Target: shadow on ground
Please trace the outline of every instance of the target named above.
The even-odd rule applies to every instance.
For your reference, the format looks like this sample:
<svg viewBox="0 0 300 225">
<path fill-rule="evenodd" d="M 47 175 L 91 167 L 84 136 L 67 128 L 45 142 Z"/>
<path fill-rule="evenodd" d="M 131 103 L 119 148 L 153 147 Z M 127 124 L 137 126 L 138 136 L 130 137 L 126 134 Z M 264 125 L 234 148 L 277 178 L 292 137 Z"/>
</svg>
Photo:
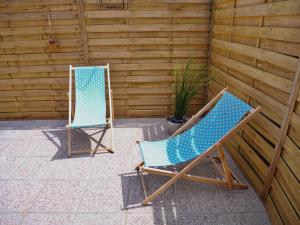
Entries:
<svg viewBox="0 0 300 225">
<path fill-rule="evenodd" d="M 171 224 L 181 225 L 196 224 L 206 224 L 210 225 L 215 224 L 269 224 L 267 216 L 265 216 L 263 207 L 253 190 L 250 188 L 246 190 L 228 190 L 222 187 L 180 180 L 163 193 L 153 202 L 149 205 L 143 207 L 141 204 L 145 197 L 140 178 L 136 172 L 126 173 L 120 175 L 122 184 L 123 210 L 127 210 L 127 216 L 128 224 L 148 224 L 150 219 L 154 225 Z M 144 140 L 151 141 L 164 139 L 168 137 L 164 124 L 158 124 L 150 126 L 143 126 L 143 132 Z M 212 163 L 208 160 L 204 160 L 190 172 L 191 174 L 201 176 L 214 178 L 217 177 L 221 179 L 222 177 L 218 170 L 213 167 Z M 144 178 L 146 190 L 148 196 L 164 184 L 169 178 L 155 175 L 145 174 Z M 180 171 L 186 164 L 182 164 L 174 167 L 163 168 L 172 171 Z M 241 175 L 231 160 L 229 160 L 232 168 L 241 178 Z M 246 182 L 244 178 L 241 179 Z"/>
</svg>

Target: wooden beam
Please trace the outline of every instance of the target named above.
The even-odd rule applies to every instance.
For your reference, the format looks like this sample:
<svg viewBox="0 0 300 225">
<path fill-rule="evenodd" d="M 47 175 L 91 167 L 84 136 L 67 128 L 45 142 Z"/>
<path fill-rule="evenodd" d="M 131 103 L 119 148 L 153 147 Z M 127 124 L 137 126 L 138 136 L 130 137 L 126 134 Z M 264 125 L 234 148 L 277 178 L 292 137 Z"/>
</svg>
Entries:
<svg viewBox="0 0 300 225">
<path fill-rule="evenodd" d="M 208 61 L 208 65 L 212 64 L 211 63 L 211 56 L 213 40 L 213 31 L 214 21 L 215 5 L 215 0 L 212 0 L 211 7 L 212 7 L 211 18 L 210 30 L 209 39 L 209 46 Z M 209 66 L 209 70 L 210 72 L 210 68 Z"/>
<path fill-rule="evenodd" d="M 77 0 L 78 10 L 79 19 L 80 25 L 81 38 L 83 50 L 84 56 L 84 63 L 85 65 L 89 65 L 89 59 L 88 42 L 86 28 L 85 18 L 84 5 L 83 1 L 81 0 Z"/>
<path fill-rule="evenodd" d="M 196 176 L 187 174 L 184 174 L 181 179 L 197 182 L 216 185 L 227 187 L 228 185 L 227 181 L 221 180 L 205 177 Z M 148 168 L 146 167 L 142 170 L 145 172 L 152 174 L 164 176 L 173 177 L 177 175 L 177 172 L 166 171 L 158 169 L 152 168 Z"/>
<path fill-rule="evenodd" d="M 271 185 L 277 166 L 280 156 L 282 152 L 284 142 L 286 137 L 290 122 L 293 112 L 297 99 L 298 94 L 300 87 L 300 61 L 299 59 L 298 66 L 298 67 L 296 71 L 294 80 L 292 84 L 292 87 L 287 109 L 284 116 L 281 128 L 280 133 L 279 139 L 275 147 L 273 159 L 272 160 L 268 170 L 265 182 L 264 187 L 260 196 L 263 201 L 266 201 Z"/>
</svg>

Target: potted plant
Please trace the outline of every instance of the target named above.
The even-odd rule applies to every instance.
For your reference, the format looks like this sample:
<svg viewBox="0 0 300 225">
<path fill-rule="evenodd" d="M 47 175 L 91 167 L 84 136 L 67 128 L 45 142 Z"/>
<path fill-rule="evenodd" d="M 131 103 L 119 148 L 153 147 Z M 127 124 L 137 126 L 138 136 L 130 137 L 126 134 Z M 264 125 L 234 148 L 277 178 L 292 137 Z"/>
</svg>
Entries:
<svg viewBox="0 0 300 225">
<path fill-rule="evenodd" d="M 188 107 L 191 101 L 199 92 L 200 88 L 208 84 L 209 78 L 208 73 L 208 69 L 206 65 L 198 66 L 193 65 L 192 61 L 190 60 L 180 69 L 178 63 L 175 67 L 174 72 L 175 96 L 174 107 L 174 111 L 173 115 L 167 118 L 167 125 L 168 131 L 170 135 L 172 134 L 183 125 L 187 121 L 184 117 L 188 109 Z"/>
</svg>

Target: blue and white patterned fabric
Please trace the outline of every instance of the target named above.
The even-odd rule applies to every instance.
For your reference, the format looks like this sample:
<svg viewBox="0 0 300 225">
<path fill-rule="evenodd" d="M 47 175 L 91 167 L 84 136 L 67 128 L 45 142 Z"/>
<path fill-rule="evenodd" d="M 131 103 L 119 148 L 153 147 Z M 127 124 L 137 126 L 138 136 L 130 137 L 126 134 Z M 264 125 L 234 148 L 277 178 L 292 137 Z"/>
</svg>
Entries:
<svg viewBox="0 0 300 225">
<path fill-rule="evenodd" d="M 245 114 L 253 108 L 238 98 L 227 92 L 224 93 L 224 94 L 210 112 L 192 128 L 179 135 L 161 141 L 147 142 L 147 141 L 139 143 L 140 148 L 145 165 L 154 167 L 172 165 L 188 161 L 198 156 L 213 145 L 238 124 Z"/>
<path fill-rule="evenodd" d="M 105 87 L 105 79 L 104 68 L 96 67 L 76 67 L 75 70 L 75 92 L 76 96 L 75 109 L 75 114 L 74 119 L 70 127 L 74 128 L 85 127 L 91 127 L 106 124 L 106 110 Z"/>
</svg>

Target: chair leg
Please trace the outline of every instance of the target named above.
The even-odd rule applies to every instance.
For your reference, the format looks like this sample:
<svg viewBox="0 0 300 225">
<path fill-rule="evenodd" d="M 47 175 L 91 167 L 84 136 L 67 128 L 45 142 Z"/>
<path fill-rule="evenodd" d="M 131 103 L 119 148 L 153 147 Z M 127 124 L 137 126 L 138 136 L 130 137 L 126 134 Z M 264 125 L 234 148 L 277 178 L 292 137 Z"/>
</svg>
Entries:
<svg viewBox="0 0 300 225">
<path fill-rule="evenodd" d="M 135 168 L 135 170 L 139 171 L 141 166 L 142 166 L 144 165 L 144 161 L 140 162 Z"/>
<path fill-rule="evenodd" d="M 71 147 L 72 143 L 71 138 L 72 140 L 71 128 L 68 128 L 68 157 L 71 157 Z"/>
<path fill-rule="evenodd" d="M 233 178 L 231 174 L 231 172 L 229 168 L 227 160 L 225 156 L 223 146 L 222 148 L 221 144 L 218 144 L 217 146 L 219 154 L 220 160 L 221 161 L 225 176 L 226 180 L 228 183 L 228 188 L 231 189 L 233 188 Z"/>
<path fill-rule="evenodd" d="M 114 153 L 114 145 L 113 132 L 112 119 L 111 121 L 110 127 L 111 131 L 111 150 L 109 150 L 110 153 Z"/>
<path fill-rule="evenodd" d="M 143 176 L 143 171 L 139 169 L 137 171 L 138 176 L 139 176 L 141 181 L 142 187 L 144 194 L 145 200 L 147 197 L 147 191 L 145 183 Z"/>
</svg>

